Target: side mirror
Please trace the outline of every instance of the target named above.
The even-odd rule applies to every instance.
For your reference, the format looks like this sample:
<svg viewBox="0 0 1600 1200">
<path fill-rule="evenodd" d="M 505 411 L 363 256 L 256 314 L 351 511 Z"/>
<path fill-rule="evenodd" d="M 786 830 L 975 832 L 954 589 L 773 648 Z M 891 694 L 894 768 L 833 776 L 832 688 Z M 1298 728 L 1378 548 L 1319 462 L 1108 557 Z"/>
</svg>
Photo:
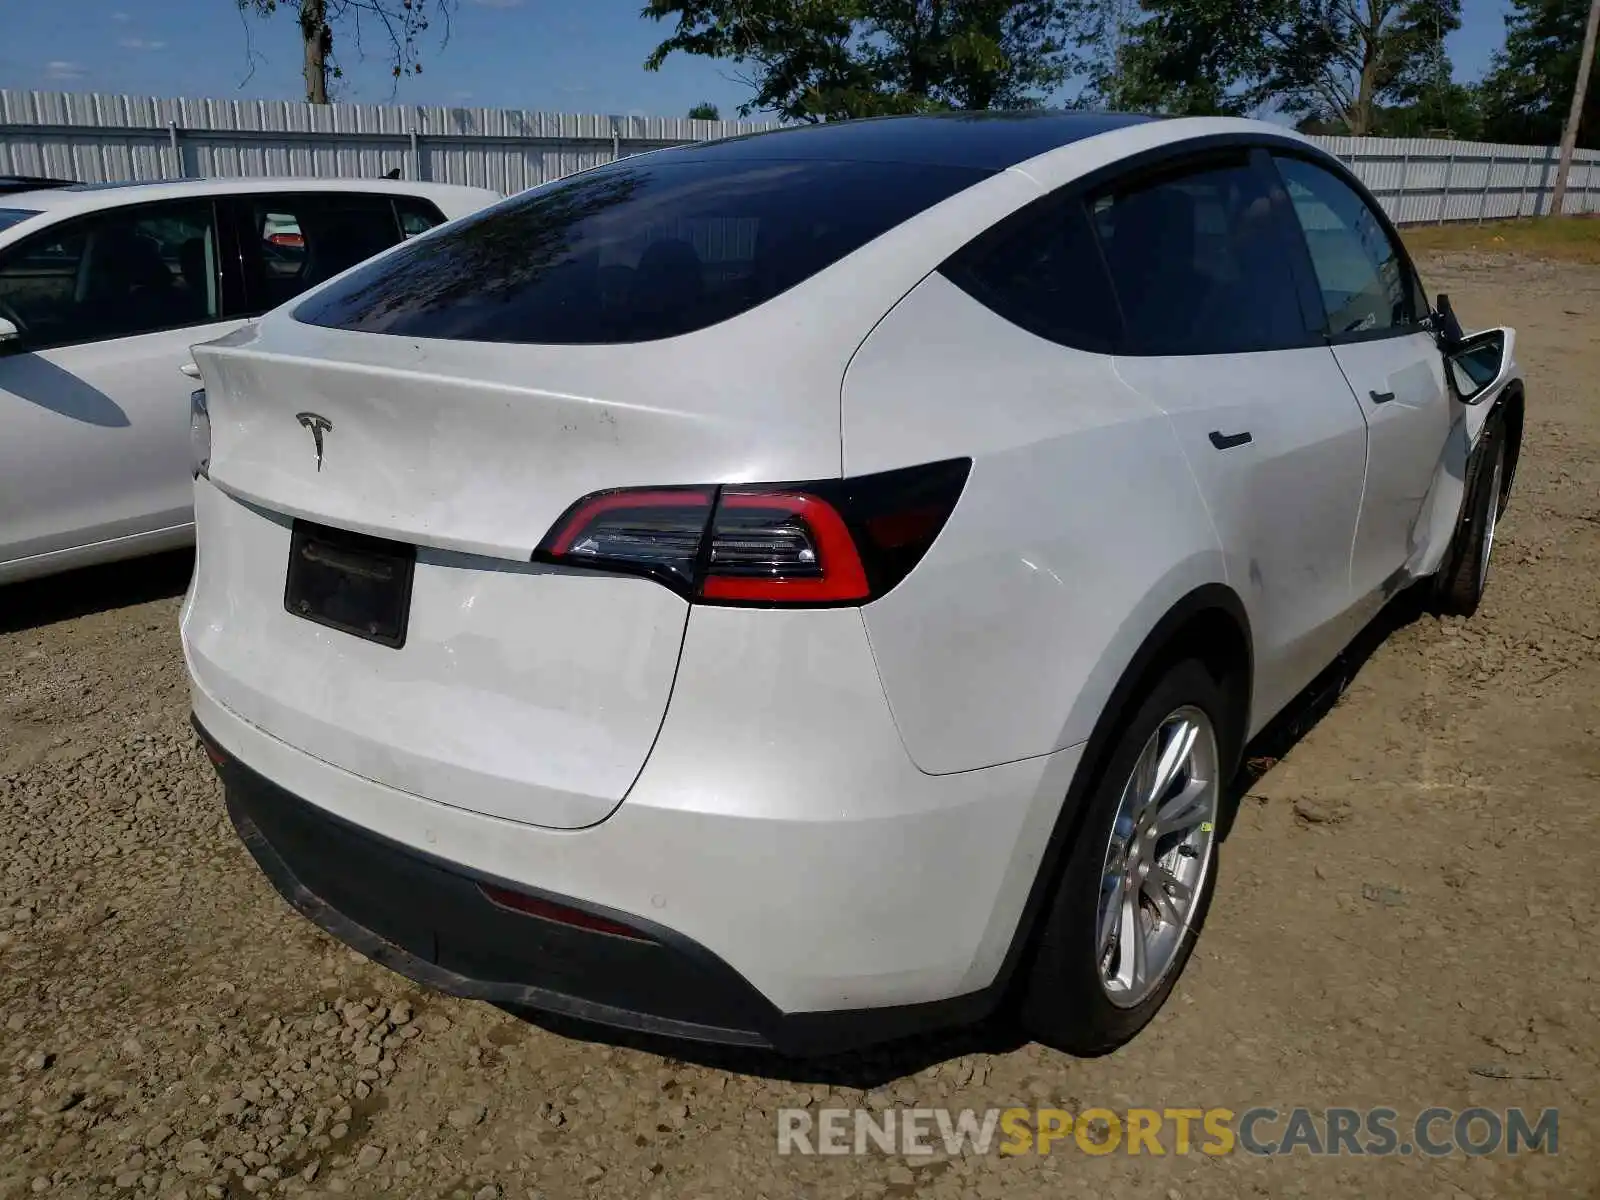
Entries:
<svg viewBox="0 0 1600 1200">
<path fill-rule="evenodd" d="M 1445 356 L 1446 369 L 1458 398 L 1465 404 L 1478 404 L 1494 395 L 1509 377 L 1513 364 L 1514 330 L 1502 327 L 1458 339 Z"/>
<path fill-rule="evenodd" d="M 1441 293 L 1437 296 L 1433 318 L 1433 328 L 1442 349 L 1448 353 L 1464 339 L 1464 333 L 1447 294 Z"/>
<path fill-rule="evenodd" d="M 20 331 L 14 322 L 4 317 L 0 317 L 0 355 L 4 355 L 17 352 L 22 348 L 22 340 Z"/>
</svg>

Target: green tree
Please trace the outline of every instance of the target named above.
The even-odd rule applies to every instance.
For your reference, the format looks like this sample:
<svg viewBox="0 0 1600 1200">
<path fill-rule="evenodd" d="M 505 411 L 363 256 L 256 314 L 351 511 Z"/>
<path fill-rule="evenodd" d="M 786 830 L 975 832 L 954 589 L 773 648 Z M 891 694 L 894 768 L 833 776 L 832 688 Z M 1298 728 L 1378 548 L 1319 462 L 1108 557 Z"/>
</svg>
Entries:
<svg viewBox="0 0 1600 1200">
<path fill-rule="evenodd" d="M 701 102 L 691 107 L 687 114 L 688 119 L 716 121 L 721 120 L 718 106 L 708 102 Z"/>
<path fill-rule="evenodd" d="M 676 21 L 672 32 L 645 61 L 655 71 L 674 51 L 737 63 L 754 94 L 739 112 L 770 111 L 790 119 L 810 121 L 953 108 L 1024 107 L 1040 103 L 1066 80 L 1071 67 L 1071 18 L 1077 0 L 648 0 L 642 15 L 659 22 Z"/>
<path fill-rule="evenodd" d="M 1356 136 L 1372 133 L 1381 105 L 1411 104 L 1450 85 L 1450 64 L 1443 50 L 1444 37 L 1460 26 L 1460 0 L 1143 0 L 1141 19 L 1127 31 L 1116 65 L 1100 60 L 1092 91 L 1115 107 L 1149 109 L 1187 115 L 1247 113 L 1269 107 Z"/>
<path fill-rule="evenodd" d="M 348 38 L 362 55 L 364 34 L 375 32 L 381 36 L 394 80 L 422 73 L 421 41 L 436 17 L 444 26 L 443 40 L 448 41 L 449 21 L 459 0 L 234 0 L 241 14 L 269 18 L 284 10 L 295 12 L 303 49 L 303 70 L 307 102 L 328 104 L 330 81 L 342 78 L 343 72 L 334 53 L 336 29 L 341 40 Z"/>
<path fill-rule="evenodd" d="M 1575 87 L 1590 0 L 1514 0 L 1506 18 L 1507 38 L 1483 84 L 1484 135 L 1488 140 L 1535 145 L 1555 145 L 1560 139 Z M 1587 148 L 1600 148 L 1600 88 L 1590 87 L 1582 113 L 1576 145 Z"/>
</svg>

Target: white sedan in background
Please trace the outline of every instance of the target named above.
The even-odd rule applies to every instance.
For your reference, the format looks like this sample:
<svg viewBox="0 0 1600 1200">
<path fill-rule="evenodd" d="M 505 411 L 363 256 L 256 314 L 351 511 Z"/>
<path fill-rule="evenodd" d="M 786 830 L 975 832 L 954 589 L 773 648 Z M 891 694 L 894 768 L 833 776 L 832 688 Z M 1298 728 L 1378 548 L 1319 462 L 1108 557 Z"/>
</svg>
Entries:
<svg viewBox="0 0 1600 1200">
<path fill-rule="evenodd" d="M 494 202 L 499 194 L 484 189 L 379 180 L 232 179 L 9 190 L 0 200 L 0 584 L 187 544 L 193 537 L 189 440 L 190 346 L 218 336 L 408 237 Z"/>
</svg>

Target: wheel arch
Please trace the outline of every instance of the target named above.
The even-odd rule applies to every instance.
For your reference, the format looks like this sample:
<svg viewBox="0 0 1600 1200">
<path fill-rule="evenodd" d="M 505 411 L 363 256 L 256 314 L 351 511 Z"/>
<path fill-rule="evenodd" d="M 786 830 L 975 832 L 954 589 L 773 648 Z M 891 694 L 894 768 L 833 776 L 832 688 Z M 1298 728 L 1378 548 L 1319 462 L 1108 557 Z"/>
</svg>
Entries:
<svg viewBox="0 0 1600 1200">
<path fill-rule="evenodd" d="M 1519 461 L 1524 429 L 1525 393 L 1523 380 L 1519 378 L 1511 381 L 1496 401 L 1495 408 L 1504 423 L 1506 435 L 1506 458 L 1499 501 L 1502 512 L 1509 497 Z"/>
<path fill-rule="evenodd" d="M 1004 992 L 1018 976 L 1017 969 L 1029 954 L 1087 807 L 1087 799 L 1099 783 L 1119 730 L 1146 693 L 1172 664 L 1187 658 L 1198 658 L 1232 700 L 1232 728 L 1226 732 L 1227 745 L 1221 748 L 1224 771 L 1230 781 L 1237 768 L 1248 733 L 1254 673 L 1254 651 L 1247 611 L 1237 593 L 1223 583 L 1207 583 L 1191 589 L 1165 610 L 1124 665 L 1099 714 L 1050 835 L 995 986 Z"/>
</svg>

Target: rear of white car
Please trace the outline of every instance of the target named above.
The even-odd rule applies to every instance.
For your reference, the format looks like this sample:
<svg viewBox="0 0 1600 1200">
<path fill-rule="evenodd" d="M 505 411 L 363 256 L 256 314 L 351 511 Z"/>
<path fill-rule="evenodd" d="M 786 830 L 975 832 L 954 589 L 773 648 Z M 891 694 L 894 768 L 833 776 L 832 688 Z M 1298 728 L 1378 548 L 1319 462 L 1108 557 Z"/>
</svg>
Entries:
<svg viewBox="0 0 1600 1200">
<path fill-rule="evenodd" d="M 692 231 L 701 241 L 794 235 L 783 217 L 825 188 L 852 188 L 859 212 L 765 260 L 798 278 L 735 282 L 779 294 L 752 306 L 747 295 L 684 297 L 670 243 L 595 179 L 583 197 L 622 214 L 586 228 L 646 297 L 665 286 L 686 309 L 624 303 L 628 337 L 567 320 L 560 295 L 520 319 L 545 323 L 532 345 L 449 292 L 482 287 L 501 250 L 433 234 L 399 251 L 417 266 L 410 282 L 368 294 L 361 277 L 195 353 L 205 375 L 210 445 L 196 500 L 200 553 L 183 624 L 198 721 L 230 765 L 230 803 L 259 856 L 365 931 L 358 944 L 400 946 L 410 972 L 462 991 L 700 1036 L 794 1046 L 814 1039 L 801 1014 L 898 1005 L 979 991 L 996 974 L 1032 876 L 1014 862 L 1018 840 L 1052 819 L 1076 757 L 1070 752 L 943 778 L 924 775 L 905 752 L 875 668 L 860 607 L 894 588 L 929 547 L 959 498 L 970 464 L 960 457 L 841 482 L 840 386 L 851 355 L 880 315 L 927 270 L 928 236 L 955 244 L 976 213 L 1013 207 L 1031 185 L 963 167 L 906 171 L 867 163 L 688 165 L 655 167 L 667 204 L 715 184 L 773 193 L 764 228 L 734 218 Z M 386 305 L 415 304 L 406 287 L 434 289 L 472 337 L 410 336 Z M 492 213 L 478 227 L 526 246 L 539 229 Z M 932 873 L 951 885 L 935 898 L 918 884 Z"/>
<path fill-rule="evenodd" d="M 196 420 L 198 562 L 182 621 L 197 723 L 223 776 L 235 826 L 282 893 L 325 928 L 410 976 L 455 992 L 651 1031 L 800 1051 L 889 1036 L 989 1011 L 1022 968 L 1029 1029 L 1067 1048 L 1103 1051 L 1131 1037 L 1163 1003 L 1205 917 L 1228 781 L 1245 739 L 1338 652 L 1363 615 L 1350 575 L 1372 424 L 1339 367 L 1291 203 L 1261 147 L 1314 156 L 1301 142 L 1255 123 L 1040 114 L 848 123 L 656 154 L 573 177 L 424 236 L 195 353 L 207 390 Z M 1482 512 L 1444 438 L 1462 425 L 1432 342 L 1404 371 L 1442 382 L 1389 422 L 1435 447 L 1365 490 L 1416 498 L 1404 516 L 1382 515 L 1370 544 L 1395 547 L 1387 578 L 1445 557 L 1434 513 Z M 1376 313 L 1412 341 L 1421 314 L 1360 260 Z M 1124 318 L 1131 299 L 1162 319 Z"/>
</svg>

